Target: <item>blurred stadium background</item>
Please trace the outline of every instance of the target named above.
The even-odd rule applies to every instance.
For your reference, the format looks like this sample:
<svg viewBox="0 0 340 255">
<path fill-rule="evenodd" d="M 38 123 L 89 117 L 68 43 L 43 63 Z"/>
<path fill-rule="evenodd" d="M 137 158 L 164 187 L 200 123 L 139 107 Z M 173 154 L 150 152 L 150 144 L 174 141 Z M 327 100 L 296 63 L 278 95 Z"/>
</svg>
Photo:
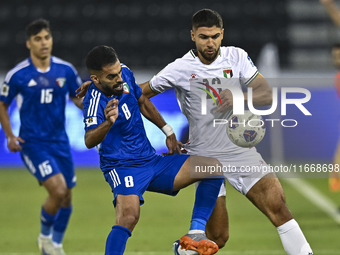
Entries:
<svg viewBox="0 0 340 255">
<path fill-rule="evenodd" d="M 138 83 L 147 81 L 167 64 L 182 56 L 195 45 L 190 38 L 191 18 L 194 12 L 203 8 L 216 9 L 224 20 L 225 35 L 222 45 L 238 46 L 246 50 L 256 65 L 272 85 L 303 87 L 311 91 L 311 100 L 304 105 L 313 115 L 305 116 L 294 106 L 287 106 L 287 116 L 280 116 L 280 108 L 272 115 L 265 118 L 296 119 L 299 124 L 294 128 L 268 127 L 265 139 L 257 146 L 266 161 L 272 164 L 291 164 L 331 163 L 339 136 L 340 102 L 334 89 L 333 78 L 337 70 L 333 67 L 331 59 L 331 45 L 340 42 L 340 30 L 334 26 L 318 0 L 267 0 L 211 1 L 149 0 L 145 1 L 129 0 L 121 1 L 65 0 L 53 1 L 31 0 L 0 1 L 0 77 L 1 83 L 7 71 L 27 57 L 24 28 L 32 20 L 42 17 L 50 21 L 54 40 L 54 55 L 72 63 L 76 68 L 84 81 L 89 79 L 84 62 L 87 52 L 95 46 L 101 44 L 113 46 L 117 51 L 121 61 L 130 67 L 134 72 Z M 75 253 L 80 252 L 103 252 L 103 243 L 113 221 L 109 190 L 100 173 L 87 169 L 98 169 L 99 158 L 95 149 L 89 150 L 84 146 L 82 113 L 69 102 L 67 106 L 66 122 L 76 167 L 78 171 L 78 186 L 75 190 L 75 213 L 71 221 L 69 238 L 73 241 L 66 241 L 65 249 Z M 19 154 L 13 154 L 8 151 L 4 134 L 0 127 L 0 171 L 0 213 L 0 255 L 36 251 L 30 235 L 38 233 L 37 218 L 39 206 L 43 197 L 36 184 L 27 172 L 11 170 L 23 168 Z M 338 240 L 339 227 L 335 222 L 340 222 L 335 213 L 330 213 L 340 202 L 339 194 L 331 194 L 328 190 L 327 179 L 307 179 L 303 184 L 282 180 L 292 210 L 319 254 L 340 254 Z M 181 195 L 177 202 L 150 194 L 151 205 L 145 209 L 143 217 L 160 223 L 150 227 L 144 219 L 131 242 L 128 252 L 157 251 L 168 255 L 173 239 L 186 232 L 187 220 L 181 221 L 181 212 L 189 218 L 191 206 L 183 209 L 187 203 L 192 204 L 193 197 Z M 228 254 L 283 254 L 279 240 L 269 222 L 245 200 L 238 202 L 239 195 L 229 187 L 228 207 L 230 208 L 231 232 L 236 234 L 225 249 Z M 152 99 L 164 117 L 173 127 L 178 137 L 185 143 L 187 121 L 180 111 L 173 91 L 168 91 Z M 151 142 L 159 153 L 166 151 L 163 133 L 151 124 L 145 121 L 146 129 Z M 318 200 L 329 199 L 328 204 L 317 205 L 298 189 L 309 185 L 323 196 Z M 17 134 L 20 124 L 18 111 L 13 103 L 10 109 L 10 116 L 14 129 Z M 151 204 L 154 199 L 156 204 L 165 203 L 164 210 L 155 212 L 158 208 Z M 30 205 L 27 220 L 18 214 Z M 18 236 L 24 240 L 22 247 L 15 242 Z M 150 236 L 156 238 L 163 236 L 161 241 L 145 239 Z M 181 226 L 182 233 L 178 231 L 175 226 Z M 242 240 L 247 241 L 248 245 L 244 247 Z M 190 189 L 183 194 L 193 194 Z M 331 204 L 330 210 L 323 209 Z M 148 235 L 144 234 L 143 229 L 147 229 Z M 168 218 L 177 214 L 174 220 Z M 161 230 L 155 228 L 164 224 Z M 91 232 L 82 238 L 83 233 Z M 261 234 L 256 232 L 261 228 Z"/>
</svg>

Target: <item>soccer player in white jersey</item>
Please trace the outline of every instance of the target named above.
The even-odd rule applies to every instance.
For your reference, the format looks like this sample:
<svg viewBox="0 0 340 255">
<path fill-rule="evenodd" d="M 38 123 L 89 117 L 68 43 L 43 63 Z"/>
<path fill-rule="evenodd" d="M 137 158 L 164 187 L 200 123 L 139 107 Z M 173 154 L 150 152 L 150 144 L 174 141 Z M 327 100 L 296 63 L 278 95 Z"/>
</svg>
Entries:
<svg viewBox="0 0 340 255">
<path fill-rule="evenodd" d="M 284 192 L 280 183 L 274 173 L 253 172 L 242 172 L 241 168 L 245 166 L 265 166 L 266 164 L 255 148 L 242 148 L 235 145 L 228 139 L 225 129 L 225 125 L 218 125 L 214 128 L 212 124 L 213 119 L 226 119 L 230 116 L 233 103 L 232 95 L 229 89 L 222 90 L 219 94 L 222 105 L 215 105 L 213 100 L 206 99 L 206 115 L 202 115 L 201 99 L 194 88 L 205 89 L 219 89 L 220 84 L 231 84 L 240 88 L 242 84 L 253 90 L 253 106 L 263 106 L 272 104 L 272 96 L 271 89 L 267 82 L 257 69 L 245 51 L 235 47 L 220 47 L 224 32 L 222 18 L 217 12 L 209 9 L 203 9 L 193 15 L 191 37 L 196 45 L 196 49 L 190 51 L 181 58 L 176 60 L 168 65 L 148 82 L 140 85 L 145 95 L 149 98 L 163 92 L 168 89 L 174 88 L 181 110 L 188 120 L 190 133 L 189 142 L 184 147 L 190 155 L 203 155 L 217 158 L 223 165 L 235 167 L 236 171 L 227 171 L 224 175 L 234 188 L 246 196 L 258 209 L 264 213 L 277 229 L 285 251 L 290 255 L 313 255 L 312 251 L 298 224 L 294 219 L 286 204 Z M 223 186 L 214 210 L 206 227 L 207 237 L 216 242 L 222 248 L 229 237 L 228 224 L 228 217 L 225 202 L 225 190 Z M 173 246 L 175 254 L 193 254 L 193 251 L 184 251 L 176 241 Z M 244 102 L 247 103 L 247 93 L 244 93 Z"/>
<path fill-rule="evenodd" d="M 43 19 L 39 19 L 29 24 L 26 29 L 27 47 L 30 51 L 30 57 L 20 63 L 7 73 L 0 92 L 0 122 L 7 138 L 8 148 L 11 152 L 20 152 L 21 157 L 28 170 L 49 193 L 41 208 L 41 230 L 38 240 L 39 251 L 44 255 L 66 255 L 61 244 L 72 212 L 71 191 L 76 184 L 76 179 L 73 162 L 70 151 L 70 147 L 64 124 L 65 120 L 65 106 L 68 95 L 75 105 L 81 109 L 83 108 L 82 99 L 76 98 L 75 91 L 81 84 L 81 80 L 73 66 L 69 63 L 51 55 L 53 42 L 49 22 Z M 20 118 L 21 124 L 19 136 L 13 135 L 8 112 L 8 108 L 15 97 L 20 111 Z"/>
</svg>

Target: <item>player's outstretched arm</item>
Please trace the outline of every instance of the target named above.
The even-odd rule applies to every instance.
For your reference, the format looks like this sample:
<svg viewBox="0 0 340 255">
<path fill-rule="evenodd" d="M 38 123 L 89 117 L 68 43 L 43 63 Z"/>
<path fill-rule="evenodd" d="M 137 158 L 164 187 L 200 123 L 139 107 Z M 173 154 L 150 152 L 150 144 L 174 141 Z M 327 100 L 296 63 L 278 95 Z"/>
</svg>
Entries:
<svg viewBox="0 0 340 255">
<path fill-rule="evenodd" d="M 252 94 L 253 104 L 255 106 L 262 106 L 271 105 L 272 103 L 272 91 L 266 79 L 260 74 L 256 75 L 258 76 L 247 86 L 252 88 L 253 96 Z M 233 106 L 233 98 L 232 94 L 229 89 L 224 89 L 226 90 L 221 91 L 220 95 L 222 103 L 216 110 L 216 112 L 223 111 L 227 109 L 228 108 Z M 246 91 L 244 94 L 244 101 L 246 105 L 247 101 L 248 95 Z"/>
<path fill-rule="evenodd" d="M 105 107 L 104 112 L 106 119 L 106 120 L 96 127 L 90 130 L 85 133 L 85 144 L 87 148 L 92 148 L 101 143 L 105 138 L 110 129 L 115 122 L 118 117 L 118 105 L 119 101 L 116 99 L 111 99 L 107 104 L 106 109 Z"/>
<path fill-rule="evenodd" d="M 325 7 L 328 14 L 332 20 L 335 24 L 336 25 L 340 28 L 340 12 L 333 0 L 320 0 L 320 1 Z"/>
<path fill-rule="evenodd" d="M 157 93 L 152 90 L 151 89 L 149 85 L 149 81 L 144 83 L 143 83 L 139 85 L 142 89 L 143 94 L 148 98 L 150 98 L 158 94 L 159 93 Z"/>
<path fill-rule="evenodd" d="M 8 149 L 12 152 L 16 152 L 21 150 L 22 148 L 18 142 L 23 143 L 25 142 L 21 137 L 17 137 L 13 134 L 12 129 L 10 123 L 10 119 L 8 113 L 8 109 L 9 105 L 4 103 L 3 101 L 0 101 L 0 121 L 2 128 L 4 131 L 7 138 L 7 143 Z"/>
<path fill-rule="evenodd" d="M 83 108 L 83 97 L 80 98 L 76 97 L 70 97 L 71 101 L 80 109 L 82 110 Z"/>
<path fill-rule="evenodd" d="M 166 144 L 169 150 L 167 154 L 172 154 L 176 151 L 181 154 L 179 147 L 178 148 L 176 137 L 170 125 L 167 124 L 152 102 L 151 102 L 143 93 L 139 99 L 138 100 L 140 112 L 144 115 L 145 119 L 146 118 L 153 123 L 165 133 L 167 137 L 166 140 Z"/>
</svg>

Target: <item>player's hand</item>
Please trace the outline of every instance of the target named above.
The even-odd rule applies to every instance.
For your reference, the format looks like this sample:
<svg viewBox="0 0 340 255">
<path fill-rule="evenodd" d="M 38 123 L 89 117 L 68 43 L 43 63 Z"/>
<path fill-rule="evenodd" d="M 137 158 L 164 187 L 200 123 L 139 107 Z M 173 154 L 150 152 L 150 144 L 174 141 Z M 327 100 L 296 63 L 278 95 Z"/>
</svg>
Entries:
<svg viewBox="0 0 340 255">
<path fill-rule="evenodd" d="M 12 152 L 14 153 L 18 151 L 21 151 L 22 149 L 21 144 L 20 146 L 19 141 L 20 143 L 24 143 L 25 142 L 22 138 L 18 136 L 19 137 L 12 136 L 14 137 L 9 137 L 7 141 L 8 149 Z"/>
<path fill-rule="evenodd" d="M 107 104 L 106 108 L 104 109 L 104 113 L 106 118 L 110 123 L 114 124 L 116 120 L 117 119 L 119 114 L 118 107 L 119 100 L 117 99 L 111 99 Z"/>
<path fill-rule="evenodd" d="M 168 148 L 168 152 L 166 153 L 160 153 L 163 155 L 173 155 L 177 150 L 178 154 L 182 154 L 179 146 L 177 145 L 181 144 L 183 147 L 183 144 L 181 142 L 177 141 L 175 134 L 172 134 L 166 138 L 166 145 Z"/>
<path fill-rule="evenodd" d="M 215 111 L 215 113 L 222 111 L 226 111 L 227 109 L 228 108 L 233 106 L 233 99 L 231 91 L 228 89 L 226 89 L 220 92 L 220 94 L 221 102 L 222 100 L 222 106 L 219 102 L 219 106 Z"/>
<path fill-rule="evenodd" d="M 85 96 L 89 86 L 91 83 L 91 81 L 87 81 L 83 83 L 75 92 L 77 93 L 76 96 L 77 98 L 81 98 Z"/>
</svg>

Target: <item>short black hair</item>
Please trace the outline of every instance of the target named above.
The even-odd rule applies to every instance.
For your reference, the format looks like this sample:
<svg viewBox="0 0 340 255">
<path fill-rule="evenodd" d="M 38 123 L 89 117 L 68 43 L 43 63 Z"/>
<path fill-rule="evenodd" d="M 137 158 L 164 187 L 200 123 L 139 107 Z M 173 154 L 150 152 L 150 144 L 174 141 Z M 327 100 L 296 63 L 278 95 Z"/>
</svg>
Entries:
<svg viewBox="0 0 340 255">
<path fill-rule="evenodd" d="M 88 54 L 86 58 L 86 66 L 89 72 L 92 70 L 93 71 L 101 71 L 103 67 L 110 64 L 114 64 L 118 61 L 118 57 L 115 50 L 111 47 L 109 46 L 101 45 L 93 48 Z"/>
<path fill-rule="evenodd" d="M 27 26 L 25 32 L 26 30 L 26 36 L 27 40 L 31 38 L 30 37 L 39 33 L 44 29 L 50 33 L 51 33 L 51 30 L 50 26 L 49 21 L 46 20 L 41 18 L 42 19 L 38 19 L 32 22 L 28 25 Z"/>
<path fill-rule="evenodd" d="M 195 29 L 199 28 L 200 27 L 211 27 L 215 26 L 219 28 L 223 28 L 223 21 L 220 15 L 216 11 L 209 9 L 203 9 L 198 11 L 193 15 L 192 20 L 192 28 Z"/>
</svg>

